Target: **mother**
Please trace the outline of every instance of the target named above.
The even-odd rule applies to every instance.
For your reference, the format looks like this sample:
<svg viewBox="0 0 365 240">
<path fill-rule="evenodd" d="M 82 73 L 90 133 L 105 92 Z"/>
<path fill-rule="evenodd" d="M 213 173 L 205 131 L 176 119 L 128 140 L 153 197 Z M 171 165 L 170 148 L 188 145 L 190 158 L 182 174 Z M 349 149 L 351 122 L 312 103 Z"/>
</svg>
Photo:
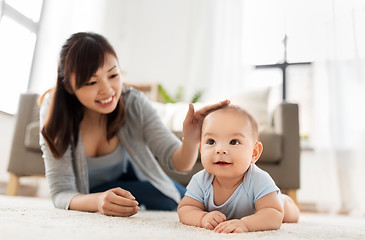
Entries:
<svg viewBox="0 0 365 240">
<path fill-rule="evenodd" d="M 123 86 L 117 56 L 113 48 L 103 36 L 95 33 L 80 32 L 74 34 L 65 42 L 60 53 L 56 86 L 43 96 L 41 108 L 41 137 L 40 142 L 46 169 L 46 175 L 54 205 L 59 208 L 94 212 L 98 211 L 103 214 L 117 216 L 130 216 L 137 213 L 141 205 L 148 209 L 174 210 L 185 191 L 183 187 L 168 177 L 161 168 L 157 160 L 176 172 L 186 172 L 191 170 L 197 158 L 201 123 L 207 113 L 214 109 L 229 104 L 228 100 L 195 111 L 191 103 L 183 125 L 183 138 L 182 142 L 164 126 L 151 104 L 141 92 L 131 87 Z"/>
</svg>

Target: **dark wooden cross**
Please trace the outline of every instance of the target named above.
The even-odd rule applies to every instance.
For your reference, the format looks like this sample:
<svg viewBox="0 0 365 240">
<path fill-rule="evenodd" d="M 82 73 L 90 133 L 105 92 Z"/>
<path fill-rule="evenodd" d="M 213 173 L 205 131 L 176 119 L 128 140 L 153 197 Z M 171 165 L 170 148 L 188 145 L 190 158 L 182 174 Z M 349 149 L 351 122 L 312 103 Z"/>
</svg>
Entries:
<svg viewBox="0 0 365 240">
<path fill-rule="evenodd" d="M 286 71 L 287 67 L 295 65 L 310 65 L 313 63 L 311 62 L 300 62 L 288 63 L 287 60 L 287 37 L 286 34 L 283 40 L 284 48 L 284 62 L 282 63 L 273 64 L 263 65 L 256 65 L 255 68 L 258 69 L 278 68 L 280 68 L 282 72 L 282 98 L 285 102 L 287 96 L 286 93 L 286 85 L 287 81 L 286 76 Z"/>
</svg>

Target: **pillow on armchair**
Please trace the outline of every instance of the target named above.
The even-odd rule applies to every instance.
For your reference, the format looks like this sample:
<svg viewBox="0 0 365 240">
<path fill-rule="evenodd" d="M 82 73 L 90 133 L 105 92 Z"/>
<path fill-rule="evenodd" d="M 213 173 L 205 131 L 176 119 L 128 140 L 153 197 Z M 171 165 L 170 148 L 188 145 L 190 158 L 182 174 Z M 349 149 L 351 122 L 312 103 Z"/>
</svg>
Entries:
<svg viewBox="0 0 365 240">
<path fill-rule="evenodd" d="M 246 92 L 241 94 L 230 97 L 231 103 L 239 106 L 249 112 L 256 120 L 258 124 L 260 131 L 266 129 L 270 124 L 270 116 L 268 107 L 268 103 L 270 91 L 270 88 L 263 88 L 265 89 Z"/>
<path fill-rule="evenodd" d="M 227 99 L 231 100 L 232 104 L 238 105 L 250 113 L 255 118 L 258 123 L 260 131 L 268 128 L 270 121 L 269 122 L 270 115 L 268 109 L 268 103 L 270 88 L 266 88 L 262 90 L 251 91 L 229 97 L 228 95 Z M 154 106 L 165 125 L 173 132 L 181 132 L 186 114 L 188 110 L 188 102 L 169 103 L 165 103 L 167 104 L 152 101 L 152 105 Z M 218 102 L 226 98 L 221 99 L 213 99 L 203 102 L 194 103 L 194 107 L 196 110 L 208 105 Z"/>
</svg>

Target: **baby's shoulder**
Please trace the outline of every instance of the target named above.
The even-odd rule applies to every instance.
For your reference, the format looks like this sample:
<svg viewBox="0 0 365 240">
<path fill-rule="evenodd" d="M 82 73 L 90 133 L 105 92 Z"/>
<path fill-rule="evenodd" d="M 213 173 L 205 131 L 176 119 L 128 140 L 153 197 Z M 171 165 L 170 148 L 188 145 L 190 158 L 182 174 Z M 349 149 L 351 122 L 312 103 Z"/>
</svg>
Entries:
<svg viewBox="0 0 365 240">
<path fill-rule="evenodd" d="M 260 168 L 255 164 L 251 164 L 250 172 L 251 178 L 256 179 L 267 178 L 271 178 L 271 176 L 265 171 Z"/>
<path fill-rule="evenodd" d="M 204 186 L 207 185 L 211 184 L 213 180 L 214 176 L 215 175 L 213 175 L 204 169 L 200 171 L 193 175 L 192 180 L 193 181 L 197 182 Z"/>
</svg>

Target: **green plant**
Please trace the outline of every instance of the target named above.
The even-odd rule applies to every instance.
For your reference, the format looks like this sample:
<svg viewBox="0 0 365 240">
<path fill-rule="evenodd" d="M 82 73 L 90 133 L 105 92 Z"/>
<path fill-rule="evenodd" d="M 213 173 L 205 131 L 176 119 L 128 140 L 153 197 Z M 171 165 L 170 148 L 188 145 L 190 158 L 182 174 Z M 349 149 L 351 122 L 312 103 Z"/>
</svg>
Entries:
<svg viewBox="0 0 365 240">
<path fill-rule="evenodd" d="M 184 88 L 181 86 L 179 86 L 175 95 L 175 97 L 171 97 L 160 83 L 158 86 L 158 90 L 160 95 L 166 104 L 167 103 L 174 103 L 179 102 L 183 100 L 184 92 Z M 199 101 L 203 94 L 203 91 L 201 90 L 197 91 L 196 91 L 192 98 L 190 102 L 193 103 L 195 103 Z"/>
<path fill-rule="evenodd" d="M 199 100 L 202 96 L 203 95 L 203 91 L 199 90 L 198 92 L 197 90 L 193 96 L 192 101 L 191 99 L 191 103 L 195 103 L 199 101 Z"/>
<path fill-rule="evenodd" d="M 167 92 L 162 86 L 160 83 L 158 86 L 158 91 L 160 95 L 163 99 L 165 103 L 176 103 L 170 96 Z"/>
</svg>

